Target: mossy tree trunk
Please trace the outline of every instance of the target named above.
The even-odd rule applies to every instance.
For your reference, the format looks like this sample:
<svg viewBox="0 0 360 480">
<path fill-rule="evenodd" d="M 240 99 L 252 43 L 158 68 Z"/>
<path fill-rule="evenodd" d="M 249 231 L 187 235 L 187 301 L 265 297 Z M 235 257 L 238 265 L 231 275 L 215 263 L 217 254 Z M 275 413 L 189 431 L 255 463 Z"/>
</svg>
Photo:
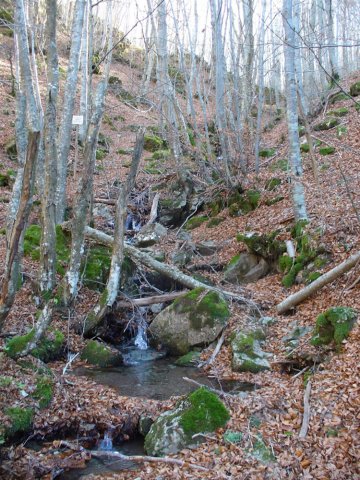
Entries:
<svg viewBox="0 0 360 480">
<path fill-rule="evenodd" d="M 105 289 L 101 297 L 100 303 L 88 314 L 84 328 L 84 333 L 87 333 L 98 325 L 115 302 L 119 287 L 120 282 L 122 265 L 124 258 L 124 248 L 125 226 L 127 211 L 127 200 L 130 193 L 134 186 L 137 172 L 143 150 L 144 140 L 144 130 L 142 129 L 137 136 L 132 161 L 131 169 L 125 186 L 123 183 L 120 187 L 118 198 L 116 204 L 115 223 L 114 238 L 112 244 L 112 255 L 109 275 Z"/>
</svg>

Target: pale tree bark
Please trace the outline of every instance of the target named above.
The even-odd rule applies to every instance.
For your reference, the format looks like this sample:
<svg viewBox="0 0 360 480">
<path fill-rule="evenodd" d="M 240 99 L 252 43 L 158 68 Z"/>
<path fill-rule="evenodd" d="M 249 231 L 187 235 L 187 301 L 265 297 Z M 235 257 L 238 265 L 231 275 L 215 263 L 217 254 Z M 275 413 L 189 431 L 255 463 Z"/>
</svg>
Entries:
<svg viewBox="0 0 360 480">
<path fill-rule="evenodd" d="M 257 120 L 255 138 L 255 171 L 259 173 L 259 156 L 260 138 L 262 119 L 262 115 L 264 99 L 264 53 L 265 31 L 266 0 L 262 0 L 261 9 L 262 9 L 259 42 L 260 43 L 258 57 L 258 84 L 259 92 L 258 99 Z"/>
<path fill-rule="evenodd" d="M 225 76 L 226 68 L 224 54 L 224 49 L 222 33 L 222 22 L 223 18 L 222 9 L 222 3 L 217 0 L 210 0 L 211 19 L 212 29 L 212 50 L 215 67 L 216 111 L 216 122 L 218 130 L 222 156 L 222 160 L 224 164 L 225 170 L 226 180 L 228 184 L 232 185 L 231 173 L 230 168 L 231 164 L 229 142 L 227 133 L 227 122 L 225 106 Z"/>
<path fill-rule="evenodd" d="M 283 313 L 297 305 L 303 301 L 321 288 L 347 272 L 360 263 L 360 251 L 353 253 L 349 258 L 321 276 L 310 284 L 301 290 L 289 296 L 276 307 L 278 313 Z"/>
<path fill-rule="evenodd" d="M 295 54 L 294 50 L 295 42 L 295 34 L 293 22 L 293 0 L 283 0 L 283 21 L 285 33 L 285 43 L 284 47 L 285 57 L 285 89 L 287 101 L 287 118 L 292 180 L 292 191 L 294 214 L 296 220 L 303 219 L 308 219 L 307 215 L 304 188 L 302 182 L 303 172 L 300 148 L 298 125 L 297 92 L 296 85 L 295 62 Z"/>
<path fill-rule="evenodd" d="M 250 126 L 251 126 L 251 119 L 250 110 L 254 95 L 253 77 L 254 67 L 254 41 L 253 24 L 254 4 L 254 0 L 243 0 L 242 4 L 243 6 L 244 28 L 244 70 L 243 95 L 243 108 L 245 117 L 247 118 Z"/>
<path fill-rule="evenodd" d="M 85 5 L 84 22 L 81 43 L 81 82 L 80 105 L 80 114 L 83 118 L 83 124 L 79 126 L 79 143 L 84 144 L 85 140 L 88 122 L 90 101 L 89 94 L 89 78 L 91 74 L 90 70 L 91 68 L 91 58 L 89 55 L 89 29 L 91 12 L 90 9 L 89 1 L 87 0 Z"/>
<path fill-rule="evenodd" d="M 333 46 L 335 45 L 334 24 L 334 0 L 326 0 L 325 4 L 327 16 L 327 36 L 326 40 L 329 45 L 328 49 L 330 69 L 331 76 L 336 80 L 340 79 L 339 78 L 338 67 L 338 63 L 337 48 Z M 331 84 L 331 78 L 330 81 Z"/>
<path fill-rule="evenodd" d="M 118 198 L 116 204 L 114 238 L 112 244 L 112 254 L 109 275 L 104 291 L 101 296 L 100 303 L 93 308 L 91 312 L 88 313 L 85 325 L 85 333 L 94 329 L 102 320 L 112 307 L 116 299 L 118 292 L 120 282 L 122 265 L 124 257 L 124 249 L 125 227 L 127 212 L 127 200 L 129 195 L 135 184 L 137 172 L 143 150 L 144 140 L 144 130 L 140 130 L 137 136 L 133 155 L 131 169 L 126 184 L 121 184 L 119 190 Z"/>
<path fill-rule="evenodd" d="M 48 85 L 46 110 L 44 127 L 45 173 L 44 192 L 42 200 L 42 234 L 40 248 L 41 257 L 40 262 L 40 292 L 46 292 L 51 291 L 55 285 L 56 263 L 56 214 L 55 200 L 57 172 L 57 127 L 56 116 L 59 78 L 56 38 L 57 0 L 47 0 L 46 7 L 47 18 L 46 33 L 47 63 L 47 77 Z"/>
<path fill-rule="evenodd" d="M 23 115 L 23 108 L 26 103 L 27 128 L 29 132 L 27 142 L 25 140 L 25 126 L 22 120 L 18 118 L 17 123 L 17 130 L 20 134 L 19 142 L 21 158 L 25 151 L 25 142 L 26 144 L 26 155 L 24 165 L 19 171 L 19 179 L 15 184 L 14 195 L 11 203 L 7 225 L 6 252 L 5 265 L 0 294 L 0 332 L 14 300 L 18 282 L 22 254 L 23 232 L 27 222 L 31 207 L 36 163 L 39 150 L 41 120 L 37 105 L 29 57 L 29 48 L 27 32 L 27 24 L 23 0 L 16 0 L 15 6 L 16 34 L 16 45 L 20 46 L 17 50 L 19 65 L 21 87 L 24 91 L 25 100 L 21 95 L 18 102 Z"/>
<path fill-rule="evenodd" d="M 56 193 L 56 220 L 58 224 L 63 220 L 66 206 L 66 187 L 67 165 L 70 147 L 72 124 L 72 118 L 74 107 L 79 66 L 80 51 L 83 25 L 86 0 L 76 0 L 71 36 L 72 39 L 68 65 L 67 75 L 64 93 L 63 109 L 61 118 L 59 135 L 58 140 L 58 179 Z"/>
<path fill-rule="evenodd" d="M 86 142 L 84 150 L 82 166 L 77 188 L 73 211 L 71 253 L 68 269 L 63 280 L 63 301 L 66 306 L 70 305 L 77 295 L 81 264 L 84 245 L 84 231 L 87 221 L 87 216 L 91 199 L 92 176 L 94 171 L 97 143 L 101 120 L 104 109 L 106 86 L 106 80 L 101 80 L 98 86 L 94 101 L 93 112 L 88 128 Z"/>
</svg>

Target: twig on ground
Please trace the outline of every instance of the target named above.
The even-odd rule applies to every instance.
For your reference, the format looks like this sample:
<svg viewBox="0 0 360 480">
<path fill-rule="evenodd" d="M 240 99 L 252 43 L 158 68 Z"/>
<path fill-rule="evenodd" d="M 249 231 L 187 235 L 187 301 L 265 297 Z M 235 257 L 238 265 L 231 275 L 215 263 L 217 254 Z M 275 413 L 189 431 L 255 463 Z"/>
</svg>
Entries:
<svg viewBox="0 0 360 480">
<path fill-rule="evenodd" d="M 199 368 L 200 368 L 207 365 L 211 365 L 214 361 L 220 350 L 224 342 L 225 338 L 225 331 L 224 329 L 212 354 L 208 360 L 201 362 L 199 362 L 198 367 Z"/>
<path fill-rule="evenodd" d="M 304 411 L 302 424 L 301 429 L 299 434 L 299 438 L 304 438 L 306 437 L 309 426 L 310 414 L 310 401 L 311 385 L 311 381 L 309 380 L 306 386 L 305 392 L 304 395 Z"/>
</svg>

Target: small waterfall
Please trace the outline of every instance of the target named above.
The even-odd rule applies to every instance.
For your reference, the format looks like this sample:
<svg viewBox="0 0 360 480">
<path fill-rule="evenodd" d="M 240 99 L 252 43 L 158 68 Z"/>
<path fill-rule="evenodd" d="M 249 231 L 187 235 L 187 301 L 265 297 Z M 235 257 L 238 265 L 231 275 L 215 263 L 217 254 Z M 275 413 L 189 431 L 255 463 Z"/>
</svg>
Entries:
<svg viewBox="0 0 360 480">
<path fill-rule="evenodd" d="M 143 310 L 139 316 L 137 320 L 137 332 L 136 336 L 134 340 L 134 344 L 138 349 L 143 350 L 147 350 L 149 346 L 148 344 L 147 331 L 147 323 L 145 318 L 146 314 L 146 309 Z"/>
<path fill-rule="evenodd" d="M 113 445 L 111 436 L 110 432 L 105 432 L 104 437 L 101 441 L 99 445 L 99 450 L 107 451 L 111 451 L 113 449 Z"/>
</svg>

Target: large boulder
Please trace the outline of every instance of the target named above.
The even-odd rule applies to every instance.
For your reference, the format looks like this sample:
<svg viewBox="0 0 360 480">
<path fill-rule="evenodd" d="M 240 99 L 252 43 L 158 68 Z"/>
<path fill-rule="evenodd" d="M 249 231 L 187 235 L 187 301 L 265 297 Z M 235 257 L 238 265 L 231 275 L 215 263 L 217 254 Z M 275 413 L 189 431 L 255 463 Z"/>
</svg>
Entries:
<svg viewBox="0 0 360 480">
<path fill-rule="evenodd" d="M 192 347 L 208 344 L 215 340 L 225 326 L 230 315 L 227 303 L 223 297 L 218 293 L 213 291 L 207 291 L 202 288 L 198 288 L 177 299 L 168 307 L 155 317 L 149 329 L 154 340 L 164 346 L 171 354 L 178 355 L 185 355 Z"/>
<path fill-rule="evenodd" d="M 244 252 L 233 257 L 225 269 L 224 277 L 226 281 L 235 284 L 245 284 L 255 282 L 266 275 L 269 270 L 269 265 L 263 258 L 248 252 Z"/>
<path fill-rule="evenodd" d="M 229 412 L 216 395 L 205 388 L 199 388 L 177 404 L 174 410 L 168 411 L 160 415 L 151 427 L 149 432 L 145 438 L 145 449 L 148 455 L 157 456 L 162 456 L 175 453 L 184 448 L 194 445 L 202 441 L 201 436 L 193 438 L 196 433 L 212 433 L 218 428 L 225 426 L 230 417 Z"/>
<path fill-rule="evenodd" d="M 85 360 L 89 363 L 100 367 L 104 367 L 117 366 L 122 364 L 123 360 L 122 356 L 120 352 L 103 343 L 99 342 L 95 340 L 91 340 L 87 342 L 87 343 L 81 354 L 81 359 Z"/>
<path fill-rule="evenodd" d="M 149 224 L 142 227 L 137 235 L 134 242 L 135 246 L 140 248 L 147 247 L 154 245 L 160 241 L 167 233 L 167 229 L 162 225 L 158 223 Z"/>
<path fill-rule="evenodd" d="M 267 357 L 270 355 L 261 349 L 259 336 L 257 332 L 238 332 L 233 339 L 231 343 L 232 355 L 232 370 L 240 372 L 246 372 L 257 373 L 271 368 Z"/>
</svg>

